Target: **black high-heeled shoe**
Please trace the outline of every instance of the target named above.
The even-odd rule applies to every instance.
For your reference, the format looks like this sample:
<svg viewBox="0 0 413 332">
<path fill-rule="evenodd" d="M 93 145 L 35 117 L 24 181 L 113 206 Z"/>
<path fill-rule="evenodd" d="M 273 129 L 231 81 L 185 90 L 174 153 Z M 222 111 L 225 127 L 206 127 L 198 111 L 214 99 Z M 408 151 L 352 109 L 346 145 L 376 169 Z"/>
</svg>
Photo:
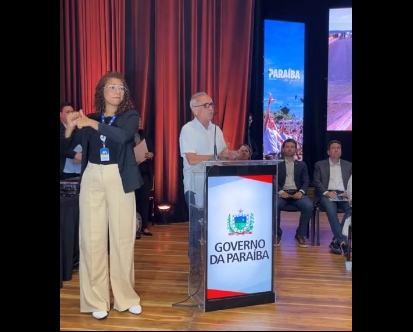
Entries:
<svg viewBox="0 0 413 332">
<path fill-rule="evenodd" d="M 142 234 L 146 236 L 152 236 L 153 234 L 151 232 L 147 231 L 148 232 L 141 231 L 141 235 Z"/>
<path fill-rule="evenodd" d="M 138 231 L 136 234 L 136 239 L 140 239 L 141 237 L 140 233 Z"/>
</svg>

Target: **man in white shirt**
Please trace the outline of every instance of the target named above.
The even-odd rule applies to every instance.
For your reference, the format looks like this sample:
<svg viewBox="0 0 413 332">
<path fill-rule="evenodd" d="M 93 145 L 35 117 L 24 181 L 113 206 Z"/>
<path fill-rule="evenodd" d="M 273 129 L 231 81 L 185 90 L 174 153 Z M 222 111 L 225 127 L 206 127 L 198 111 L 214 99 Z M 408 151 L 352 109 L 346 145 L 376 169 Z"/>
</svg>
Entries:
<svg viewBox="0 0 413 332">
<path fill-rule="evenodd" d="M 327 149 L 328 159 L 316 162 L 314 171 L 313 184 L 315 189 L 314 196 L 314 202 L 319 203 L 321 208 L 326 211 L 327 217 L 334 236 L 332 241 L 329 246 L 332 252 L 346 255 L 348 248 L 347 237 L 342 234 L 342 229 L 345 221 L 351 212 L 351 208 L 347 199 L 347 186 L 349 179 L 352 174 L 352 163 L 344 160 L 340 159 L 342 153 L 340 141 L 333 140 L 328 143 Z M 337 207 L 342 208 L 345 212 L 342 221 L 339 221 L 337 213 Z M 343 198 L 346 200 L 341 200 Z"/>
<path fill-rule="evenodd" d="M 190 107 L 194 115 L 194 119 L 185 124 L 181 130 L 179 140 L 181 157 L 183 158 L 183 176 L 185 200 L 189 208 L 189 248 L 188 255 L 190 259 L 190 274 L 198 274 L 201 267 L 201 249 L 200 245 L 202 228 L 202 221 L 204 213 L 203 207 L 204 201 L 203 193 L 204 183 L 204 173 L 202 169 L 202 161 L 214 160 L 214 146 L 216 145 L 217 156 L 233 160 L 238 159 L 239 156 L 237 151 L 229 151 L 225 142 L 221 129 L 210 121 L 214 115 L 214 104 L 210 96 L 203 92 L 198 92 L 191 97 L 190 102 Z"/>
</svg>

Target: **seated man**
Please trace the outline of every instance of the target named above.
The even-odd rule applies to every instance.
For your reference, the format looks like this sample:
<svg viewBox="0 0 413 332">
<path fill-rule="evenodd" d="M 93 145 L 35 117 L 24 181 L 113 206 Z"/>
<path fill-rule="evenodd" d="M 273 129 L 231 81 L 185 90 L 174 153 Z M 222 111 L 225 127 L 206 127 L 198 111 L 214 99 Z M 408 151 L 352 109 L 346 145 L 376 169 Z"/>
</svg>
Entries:
<svg viewBox="0 0 413 332">
<path fill-rule="evenodd" d="M 275 246 L 279 246 L 281 242 L 282 231 L 280 225 L 280 218 L 281 210 L 287 205 L 293 205 L 301 211 L 298 228 L 296 229 L 295 240 L 300 247 L 308 247 L 305 239 L 309 222 L 312 216 L 313 210 L 313 204 L 306 194 L 309 184 L 309 179 L 307 167 L 305 163 L 294 159 L 297 149 L 297 142 L 293 139 L 289 138 L 284 141 L 282 145 L 282 150 L 285 160 L 278 165 L 278 181 L 279 197 L 277 201 L 277 218 L 278 222 L 276 231 L 277 235 Z"/>
<path fill-rule="evenodd" d="M 315 163 L 313 182 L 315 190 L 314 197 L 314 202 L 319 203 L 321 208 L 326 211 L 327 217 L 334 236 L 332 241 L 329 246 L 332 252 L 346 255 L 348 248 L 347 238 L 342 233 L 342 229 L 345 221 L 351 212 L 351 208 L 347 199 L 347 185 L 352 174 L 352 163 L 344 160 L 340 159 L 342 153 L 340 141 L 333 140 L 328 143 L 327 150 L 329 158 Z M 338 206 L 345 212 L 341 223 L 338 218 L 337 211 Z M 340 197 L 340 192 L 344 193 Z"/>
</svg>

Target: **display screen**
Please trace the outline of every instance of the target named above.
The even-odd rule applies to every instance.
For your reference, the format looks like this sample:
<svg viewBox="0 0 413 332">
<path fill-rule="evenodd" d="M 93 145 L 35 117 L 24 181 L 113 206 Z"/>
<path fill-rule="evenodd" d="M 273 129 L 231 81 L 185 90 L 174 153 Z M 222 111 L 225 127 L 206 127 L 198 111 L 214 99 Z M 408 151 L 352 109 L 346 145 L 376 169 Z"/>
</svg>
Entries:
<svg viewBox="0 0 413 332">
<path fill-rule="evenodd" d="M 339 8 L 337 9 L 330 9 L 329 13 L 328 56 L 328 84 L 327 107 L 327 131 L 352 131 L 352 8 Z"/>
<path fill-rule="evenodd" d="M 250 176 L 213 176 L 208 178 L 207 192 L 208 200 L 207 242 L 206 253 L 206 300 L 220 299 L 272 291 L 272 266 L 273 256 L 272 233 L 273 207 L 273 175 L 252 175 Z"/>
<path fill-rule="evenodd" d="M 264 67 L 263 84 L 264 88 L 263 103 L 263 153 L 265 160 L 281 153 L 282 142 L 290 137 L 297 141 L 297 152 L 295 158 L 301 161 L 303 157 L 303 129 L 304 107 L 304 89 L 305 23 L 271 20 L 264 20 Z"/>
</svg>

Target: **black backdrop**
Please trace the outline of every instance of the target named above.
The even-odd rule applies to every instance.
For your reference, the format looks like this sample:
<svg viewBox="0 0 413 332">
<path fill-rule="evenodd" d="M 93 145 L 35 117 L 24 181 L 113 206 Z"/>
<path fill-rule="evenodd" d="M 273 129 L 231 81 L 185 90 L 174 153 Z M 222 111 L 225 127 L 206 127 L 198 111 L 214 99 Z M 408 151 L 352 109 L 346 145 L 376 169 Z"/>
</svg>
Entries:
<svg viewBox="0 0 413 332">
<path fill-rule="evenodd" d="M 304 105 L 304 127 L 303 148 L 304 152 L 303 160 L 307 164 L 311 181 L 315 162 L 327 158 L 327 143 L 334 138 L 342 142 L 342 158 L 352 162 L 352 132 L 335 131 L 331 132 L 326 131 L 327 98 L 328 47 L 329 8 L 337 8 L 352 7 L 352 0 L 319 0 L 315 1 L 301 0 L 257 0 L 254 23 L 253 52 L 252 60 L 254 67 L 251 79 L 250 100 L 250 111 L 256 121 L 253 122 L 251 130 L 260 148 L 262 145 L 263 125 L 261 120 L 263 107 L 262 103 L 263 93 L 263 19 L 270 19 L 292 21 L 305 23 L 305 52 Z"/>
</svg>

